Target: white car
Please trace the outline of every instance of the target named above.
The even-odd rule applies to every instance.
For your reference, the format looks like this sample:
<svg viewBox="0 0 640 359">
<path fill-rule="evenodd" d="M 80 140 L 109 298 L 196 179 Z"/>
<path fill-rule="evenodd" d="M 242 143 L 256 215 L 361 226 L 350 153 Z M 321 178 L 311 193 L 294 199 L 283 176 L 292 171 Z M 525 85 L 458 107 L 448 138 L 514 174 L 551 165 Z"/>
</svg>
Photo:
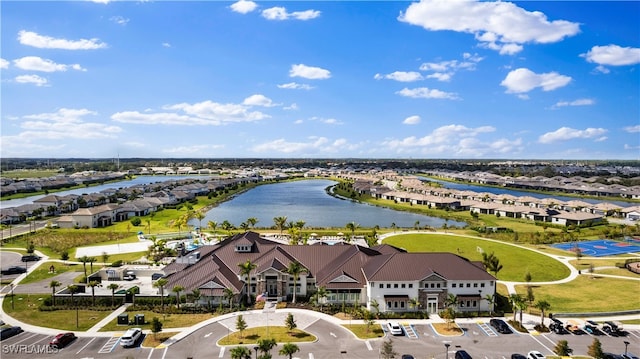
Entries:
<svg viewBox="0 0 640 359">
<path fill-rule="evenodd" d="M 388 322 L 387 325 L 388 331 L 393 335 L 403 335 L 403 331 L 401 326 L 396 322 Z"/>
<path fill-rule="evenodd" d="M 541 353 L 538 351 L 529 351 L 527 357 L 529 359 L 545 359 L 545 356 Z"/>
<path fill-rule="evenodd" d="M 135 345 L 142 335 L 142 329 L 140 328 L 132 328 L 127 330 L 120 340 L 120 345 L 124 347 L 131 347 Z"/>
</svg>

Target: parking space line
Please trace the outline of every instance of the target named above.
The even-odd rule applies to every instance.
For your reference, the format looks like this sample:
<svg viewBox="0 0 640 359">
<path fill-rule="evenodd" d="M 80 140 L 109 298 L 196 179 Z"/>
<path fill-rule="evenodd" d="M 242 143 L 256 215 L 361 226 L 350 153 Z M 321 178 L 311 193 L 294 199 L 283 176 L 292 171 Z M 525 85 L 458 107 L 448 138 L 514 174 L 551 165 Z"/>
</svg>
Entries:
<svg viewBox="0 0 640 359">
<path fill-rule="evenodd" d="M 408 337 L 411 339 L 418 339 L 418 336 L 416 332 L 412 326 L 410 324 L 406 323 L 402 323 L 401 325 L 402 325 L 407 336 Z"/>
<path fill-rule="evenodd" d="M 485 322 L 478 322 L 477 324 L 487 336 L 493 337 L 497 337 L 499 335 Z"/>
<path fill-rule="evenodd" d="M 13 344 L 19 344 L 23 342 L 39 335 L 40 334 L 33 334 L 29 336 Z"/>
<path fill-rule="evenodd" d="M 109 353 L 114 349 L 120 339 L 120 336 L 116 337 L 111 337 L 103 346 L 99 351 L 98 353 L 100 354 L 104 354 Z"/>
<path fill-rule="evenodd" d="M 219 358 L 222 358 L 224 355 L 225 351 L 225 347 L 223 347 L 225 346 L 221 347 L 219 355 Z"/>
<path fill-rule="evenodd" d="M 369 351 L 373 350 L 373 349 L 371 345 L 369 340 L 366 340 L 365 343 Z"/>
<path fill-rule="evenodd" d="M 147 358 L 148 359 L 150 359 L 153 353 L 155 348 L 151 348 L 151 349 Z"/>
<path fill-rule="evenodd" d="M 314 357 L 313 353 L 309 353 L 309 359 L 314 359 Z"/>
<path fill-rule="evenodd" d="M 76 354 L 78 354 L 83 350 L 97 338 L 95 336 L 94 338 L 90 338 L 92 339 L 85 345 L 76 352 Z"/>
</svg>

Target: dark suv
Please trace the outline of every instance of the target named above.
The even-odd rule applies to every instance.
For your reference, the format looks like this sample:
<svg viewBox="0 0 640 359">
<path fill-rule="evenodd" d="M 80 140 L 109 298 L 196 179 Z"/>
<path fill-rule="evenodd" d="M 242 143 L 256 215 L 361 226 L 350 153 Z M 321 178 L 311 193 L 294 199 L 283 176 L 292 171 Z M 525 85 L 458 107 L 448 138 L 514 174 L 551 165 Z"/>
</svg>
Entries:
<svg viewBox="0 0 640 359">
<path fill-rule="evenodd" d="M 512 330 L 511 330 L 506 322 L 500 319 L 495 319 L 495 318 L 490 320 L 490 325 L 498 331 L 499 333 L 504 334 L 508 334 L 512 333 Z"/>
<path fill-rule="evenodd" d="M 3 275 L 8 275 L 25 273 L 27 271 L 24 267 L 18 266 L 14 266 L 4 269 L 2 269 L 0 273 Z"/>
<path fill-rule="evenodd" d="M 38 261 L 42 258 L 41 257 L 33 254 L 30 254 L 22 256 L 21 261 L 24 262 Z"/>
</svg>

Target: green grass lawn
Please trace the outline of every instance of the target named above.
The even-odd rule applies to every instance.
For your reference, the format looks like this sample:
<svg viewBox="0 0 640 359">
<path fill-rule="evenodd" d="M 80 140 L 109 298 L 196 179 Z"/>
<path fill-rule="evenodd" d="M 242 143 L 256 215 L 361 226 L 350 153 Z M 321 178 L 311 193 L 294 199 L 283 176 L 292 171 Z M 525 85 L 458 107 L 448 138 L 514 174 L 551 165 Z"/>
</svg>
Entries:
<svg viewBox="0 0 640 359">
<path fill-rule="evenodd" d="M 3 308 L 6 313 L 18 320 L 26 323 L 38 326 L 60 329 L 62 331 L 85 331 L 110 314 L 110 310 L 101 311 L 80 309 L 77 311 L 78 325 L 76 327 L 76 310 L 40 311 L 38 309 L 44 299 L 50 296 L 49 294 L 16 294 L 12 299 L 10 295 L 5 298 L 3 302 Z M 14 308 L 16 309 L 12 309 L 12 301 Z"/>
<path fill-rule="evenodd" d="M 239 331 L 224 337 L 218 341 L 218 345 L 237 345 L 256 344 L 259 339 L 267 338 L 271 338 L 275 339 L 277 343 L 313 342 L 318 339 L 313 335 L 299 329 L 295 329 L 290 332 L 286 327 L 280 326 L 271 326 L 269 327 L 254 327 L 245 329 L 241 335 Z"/>
<path fill-rule="evenodd" d="M 65 272 L 74 271 L 79 272 L 83 272 L 83 268 L 82 265 L 74 264 L 66 265 L 62 263 L 56 262 L 46 262 L 42 264 L 41 263 L 40 267 L 33 271 L 25 278 L 19 284 L 25 284 L 32 283 L 51 278 Z M 53 273 L 48 270 L 52 264 L 55 269 Z M 48 285 L 48 281 L 46 284 Z"/>
<path fill-rule="evenodd" d="M 384 332 L 380 325 L 381 324 L 372 324 L 369 328 L 364 324 L 343 324 L 343 326 L 355 334 L 358 338 L 362 339 L 366 339 L 379 338 L 384 336 Z"/>
<path fill-rule="evenodd" d="M 501 243 L 460 236 L 424 233 L 426 234 L 404 234 L 387 238 L 384 243 L 405 249 L 410 252 L 447 252 L 456 253 L 471 260 L 478 261 L 482 260 L 482 255 L 476 248 L 481 247 L 484 252 L 489 253 L 494 252 L 499 259 L 504 268 L 498 273 L 498 279 L 508 281 L 524 281 L 527 271 L 531 274 L 533 282 L 540 281 L 552 281 L 564 278 L 570 274 L 569 269 L 554 259 L 533 251 Z"/>
<path fill-rule="evenodd" d="M 214 315 L 205 313 L 183 314 L 164 314 L 146 310 L 142 310 L 140 311 L 125 312 L 129 315 L 129 320 L 133 320 L 136 314 L 143 314 L 145 317 L 145 324 L 141 325 L 132 325 L 126 326 L 117 324 L 117 319 L 113 320 L 99 330 L 102 331 L 126 331 L 128 328 L 139 327 L 143 329 L 151 329 L 151 321 L 153 317 L 157 317 L 163 324 L 163 330 L 165 329 L 189 327 L 203 321 L 213 318 Z"/>
<path fill-rule="evenodd" d="M 552 304 L 550 312 L 567 312 L 571 313 L 580 312 L 597 312 L 620 311 L 636 309 L 640 308 L 640 303 L 636 296 L 632 295 L 631 292 L 635 293 L 640 286 L 634 281 L 622 279 L 592 277 L 587 275 L 583 275 L 568 283 L 554 285 L 534 286 L 534 291 L 535 299 L 539 300 L 543 299 Z M 526 286 L 516 286 L 516 291 L 520 294 L 526 296 Z M 635 290 L 630 289 L 635 287 Z"/>
</svg>

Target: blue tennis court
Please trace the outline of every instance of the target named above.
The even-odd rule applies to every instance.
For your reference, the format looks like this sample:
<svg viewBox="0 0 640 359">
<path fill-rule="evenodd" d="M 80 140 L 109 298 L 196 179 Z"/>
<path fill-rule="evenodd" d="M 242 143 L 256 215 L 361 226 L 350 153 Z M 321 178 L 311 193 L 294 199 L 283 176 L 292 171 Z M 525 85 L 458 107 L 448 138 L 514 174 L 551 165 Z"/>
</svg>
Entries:
<svg viewBox="0 0 640 359">
<path fill-rule="evenodd" d="M 636 241 L 623 241 L 604 240 L 600 240 L 586 241 L 555 244 L 551 246 L 575 253 L 576 251 L 576 247 L 580 249 L 581 253 L 585 256 L 589 256 L 598 257 L 607 256 L 637 252 L 640 252 L 640 245 L 636 244 Z"/>
</svg>

